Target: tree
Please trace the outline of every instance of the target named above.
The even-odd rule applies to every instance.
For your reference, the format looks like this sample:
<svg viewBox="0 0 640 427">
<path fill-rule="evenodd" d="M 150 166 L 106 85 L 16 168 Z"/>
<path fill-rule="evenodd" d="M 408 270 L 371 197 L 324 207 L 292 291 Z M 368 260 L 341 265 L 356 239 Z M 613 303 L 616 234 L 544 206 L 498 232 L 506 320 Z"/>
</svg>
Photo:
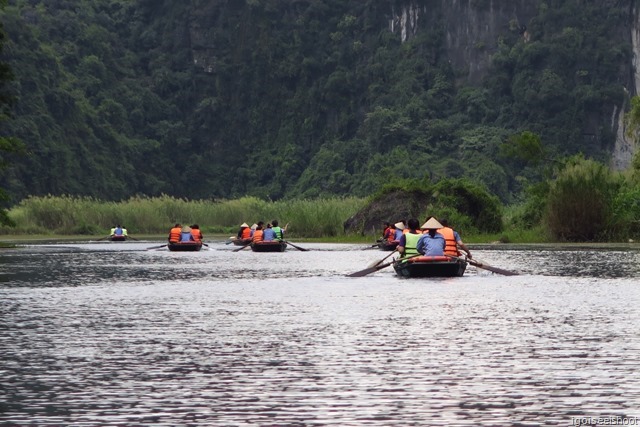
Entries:
<svg viewBox="0 0 640 427">
<path fill-rule="evenodd" d="M 9 117 L 9 112 L 13 99 L 7 85 L 13 78 L 12 72 L 8 64 L 0 61 L 0 122 L 7 120 Z M 23 151 L 23 145 L 18 139 L 8 136 L 2 135 L 2 130 L 0 127 L 0 168 L 6 167 L 7 161 L 7 154 L 16 153 Z M 6 209 L 0 207 L 0 224 L 5 225 L 14 225 L 13 221 L 8 217 Z M 3 29 L 2 23 L 0 23 L 0 52 L 1 54 L 5 42 L 6 36 Z M 0 189 L 0 202 L 7 202 L 10 196 L 2 189 Z M 0 0 L 0 8 L 6 7 L 6 0 Z"/>
</svg>

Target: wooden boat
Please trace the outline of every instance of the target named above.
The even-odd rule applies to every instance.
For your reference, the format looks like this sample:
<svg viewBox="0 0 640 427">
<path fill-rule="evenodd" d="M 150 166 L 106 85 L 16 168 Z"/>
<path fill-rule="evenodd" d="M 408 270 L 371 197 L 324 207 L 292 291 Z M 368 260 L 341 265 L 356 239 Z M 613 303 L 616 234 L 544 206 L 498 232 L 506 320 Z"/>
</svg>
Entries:
<svg viewBox="0 0 640 427">
<path fill-rule="evenodd" d="M 235 238 L 233 241 L 232 239 L 233 245 L 238 246 L 245 246 L 251 243 L 252 238 L 245 239 L 241 239 Z"/>
<path fill-rule="evenodd" d="M 125 241 L 127 237 L 128 236 L 120 235 L 112 235 L 114 236 L 110 236 L 110 241 Z"/>
<path fill-rule="evenodd" d="M 188 241 L 190 242 L 170 242 L 167 246 L 170 251 L 200 251 L 202 247 L 202 242 Z"/>
<path fill-rule="evenodd" d="M 381 250 L 386 251 L 394 251 L 397 247 L 399 243 L 400 242 L 396 240 L 390 241 L 386 240 L 382 240 L 378 242 L 378 246 Z"/>
<path fill-rule="evenodd" d="M 276 240 L 274 241 L 267 241 L 257 242 L 251 243 L 251 247 L 252 251 L 257 252 L 284 252 L 287 246 L 287 242 L 281 241 Z"/>
<path fill-rule="evenodd" d="M 399 260 L 393 263 L 394 269 L 399 276 L 406 277 L 458 277 L 463 276 L 468 262 L 463 258 L 444 256 L 418 256 L 403 261 Z"/>
</svg>

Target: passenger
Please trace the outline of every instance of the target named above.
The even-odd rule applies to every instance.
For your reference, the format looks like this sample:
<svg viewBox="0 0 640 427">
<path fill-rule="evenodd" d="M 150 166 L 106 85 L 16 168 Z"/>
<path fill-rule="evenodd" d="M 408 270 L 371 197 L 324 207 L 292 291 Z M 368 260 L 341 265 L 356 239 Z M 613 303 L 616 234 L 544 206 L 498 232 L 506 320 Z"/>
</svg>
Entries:
<svg viewBox="0 0 640 427">
<path fill-rule="evenodd" d="M 443 256 L 446 243 L 444 237 L 436 231 L 442 228 L 442 224 L 432 217 L 420 228 L 427 230 L 427 232 L 421 236 L 417 244 L 417 251 L 423 255 L 432 256 Z"/>
<path fill-rule="evenodd" d="M 457 256 L 461 255 L 458 248 L 462 249 L 466 254 L 468 258 L 472 258 L 469 250 L 463 242 L 460 237 L 458 232 L 449 227 L 447 218 L 440 221 L 443 227 L 437 231 L 444 236 L 446 242 L 445 251 L 444 250 L 445 255 Z"/>
<path fill-rule="evenodd" d="M 179 241 L 180 241 L 180 236 L 182 227 L 180 223 L 176 223 L 172 229 L 171 229 L 169 234 L 168 241 L 171 243 L 175 243 Z"/>
<path fill-rule="evenodd" d="M 386 241 L 389 242 L 391 242 L 395 240 L 396 230 L 397 232 L 395 224 L 390 224 L 388 229 Z"/>
<path fill-rule="evenodd" d="M 421 231 L 419 229 L 419 222 L 416 218 L 412 218 L 408 220 L 408 232 L 402 235 L 398 245 L 397 250 L 400 254 L 402 258 L 406 258 L 418 255 L 419 253 L 417 249 L 418 241 L 421 239 L 422 235 Z"/>
<path fill-rule="evenodd" d="M 110 232 L 110 236 L 114 236 L 115 234 L 116 226 L 115 226 L 111 228 Z"/>
<path fill-rule="evenodd" d="M 405 234 L 409 232 L 409 227 L 408 229 L 406 220 L 402 220 L 401 223 L 402 221 L 403 227 L 404 227 L 402 231 L 403 231 L 403 234 Z"/>
<path fill-rule="evenodd" d="M 257 230 L 257 225 L 255 222 L 250 228 L 250 238 L 252 238 L 255 233 L 256 228 Z"/>
<path fill-rule="evenodd" d="M 263 241 L 273 241 L 277 239 L 276 234 L 271 224 L 269 222 L 263 232 Z"/>
<path fill-rule="evenodd" d="M 383 222 L 382 241 L 387 240 L 389 239 L 390 227 L 390 223 L 388 222 Z"/>
<path fill-rule="evenodd" d="M 404 226 L 403 222 L 397 222 L 395 225 L 395 235 L 393 240 L 399 241 L 401 237 L 404 233 L 405 225 Z"/>
<path fill-rule="evenodd" d="M 122 227 L 118 224 L 115 228 L 113 232 L 113 236 L 123 236 L 123 231 Z"/>
<path fill-rule="evenodd" d="M 186 242 L 195 241 L 195 239 L 191 231 L 192 231 L 191 227 L 187 226 L 186 226 L 181 229 L 180 236 L 180 242 Z"/>
<path fill-rule="evenodd" d="M 252 230 L 247 223 L 246 223 L 241 224 L 241 225 L 237 235 L 237 239 L 249 239 L 251 236 L 251 232 Z"/>
<path fill-rule="evenodd" d="M 262 242 L 263 240 L 263 234 L 264 234 L 263 230 L 262 225 L 258 224 L 253 234 L 252 238 L 252 242 Z"/>
<path fill-rule="evenodd" d="M 193 224 L 191 227 L 191 233 L 193 237 L 196 242 L 201 243 L 203 239 L 203 235 L 200 229 L 198 224 Z"/>
<path fill-rule="evenodd" d="M 287 223 L 284 228 L 279 227 L 279 224 L 277 220 L 273 220 L 272 223 L 272 228 L 275 233 L 276 239 L 281 241 L 284 240 L 284 232 L 286 232 L 288 225 Z"/>
<path fill-rule="evenodd" d="M 129 236 L 128 235 L 127 229 L 126 229 L 124 225 L 123 224 L 121 228 L 122 230 L 122 235 L 125 237 Z"/>
</svg>

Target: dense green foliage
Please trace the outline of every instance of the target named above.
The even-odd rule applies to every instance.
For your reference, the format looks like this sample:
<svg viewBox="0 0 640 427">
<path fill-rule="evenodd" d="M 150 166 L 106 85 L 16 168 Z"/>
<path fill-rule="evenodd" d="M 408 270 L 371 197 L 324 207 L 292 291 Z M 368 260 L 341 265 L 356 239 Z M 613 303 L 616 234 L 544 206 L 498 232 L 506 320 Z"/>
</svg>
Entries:
<svg viewBox="0 0 640 427">
<path fill-rule="evenodd" d="M 503 201 L 511 201 L 530 184 L 542 180 L 541 170 L 512 155 L 510 136 L 527 131 L 539 137 L 550 158 L 581 152 L 604 161 L 614 140 L 609 121 L 614 107 L 622 105 L 625 70 L 632 58 L 630 42 L 620 29 L 629 21 L 630 2 L 564 0 L 540 2 L 536 14 L 526 24 L 526 35 L 520 25 L 505 27 L 487 79 L 473 86 L 466 83 L 464 72 L 453 68 L 445 51 L 446 28 L 438 9 L 448 2 L 417 0 L 413 3 L 432 12 L 421 15 L 419 32 L 406 43 L 388 29 L 393 6 L 400 7 L 404 2 L 323 0 L 287 2 L 275 0 L 218 1 L 94 0 L 12 0 L 1 16 L 11 40 L 4 57 L 18 74 L 12 89 L 18 100 L 15 118 L 1 132 L 24 139 L 32 155 L 15 159 L 0 182 L 19 200 L 29 195 L 78 195 L 118 201 L 136 195 L 186 197 L 190 199 L 236 198 L 248 195 L 266 199 L 344 195 L 367 196 L 396 178 L 468 178 L 485 186 Z M 468 8 L 484 9 L 484 2 L 469 2 Z"/>
<path fill-rule="evenodd" d="M 295 236 L 316 237 L 336 236 L 342 233 L 342 221 L 362 206 L 365 200 L 354 198 L 334 198 L 318 200 L 302 200 L 269 202 L 251 197 L 227 201 L 187 200 L 164 196 L 151 198 L 135 197 L 119 202 L 106 202 L 87 197 L 54 196 L 38 197 L 33 196 L 26 199 L 9 211 L 10 216 L 18 225 L 15 229 L 1 228 L 2 232 L 7 233 L 108 235 L 109 230 L 116 224 L 124 225 L 131 235 L 166 233 L 174 223 L 190 224 L 198 223 L 203 233 L 236 233 L 241 222 L 253 223 L 261 220 L 267 222 L 278 219 L 282 226 L 289 222 L 288 234 Z"/>
</svg>

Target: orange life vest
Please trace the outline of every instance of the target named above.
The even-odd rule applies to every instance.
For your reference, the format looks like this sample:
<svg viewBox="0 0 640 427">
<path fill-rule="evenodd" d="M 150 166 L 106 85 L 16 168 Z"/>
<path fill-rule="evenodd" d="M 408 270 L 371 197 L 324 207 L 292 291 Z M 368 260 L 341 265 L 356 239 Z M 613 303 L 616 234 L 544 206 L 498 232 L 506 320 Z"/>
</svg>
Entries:
<svg viewBox="0 0 640 427">
<path fill-rule="evenodd" d="M 242 230 L 241 237 L 239 238 L 244 239 L 249 239 L 251 236 L 251 229 L 248 227 L 244 227 Z"/>
<path fill-rule="evenodd" d="M 446 244 L 444 251 L 444 255 L 458 256 L 461 254 L 458 250 L 457 245 L 454 234 L 454 230 L 449 227 L 445 227 L 436 231 L 444 236 Z"/>
<path fill-rule="evenodd" d="M 192 229 L 191 232 L 192 236 L 193 236 L 195 241 L 198 242 L 202 241 L 203 237 L 203 236 L 200 230 L 198 229 Z"/>
<path fill-rule="evenodd" d="M 175 227 L 171 229 L 169 235 L 169 242 L 177 242 L 180 240 L 181 228 L 182 227 Z"/>
<path fill-rule="evenodd" d="M 263 230 L 255 230 L 252 240 L 254 242 L 262 242 L 263 240 Z"/>
</svg>

